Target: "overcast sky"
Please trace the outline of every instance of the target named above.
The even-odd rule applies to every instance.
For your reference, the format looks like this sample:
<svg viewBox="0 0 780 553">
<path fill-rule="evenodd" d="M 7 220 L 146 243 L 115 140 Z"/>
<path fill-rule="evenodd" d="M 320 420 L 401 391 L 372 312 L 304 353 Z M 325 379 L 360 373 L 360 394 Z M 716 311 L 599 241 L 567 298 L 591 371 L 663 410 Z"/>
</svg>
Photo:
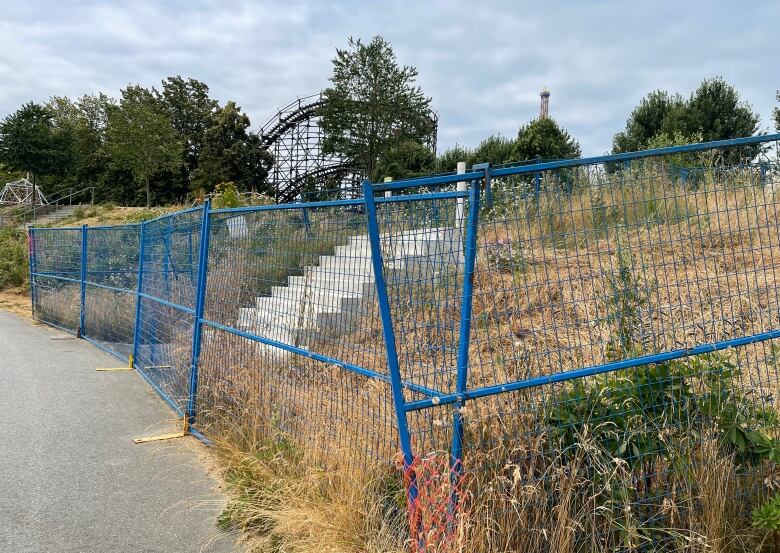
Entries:
<svg viewBox="0 0 780 553">
<path fill-rule="evenodd" d="M 336 47 L 344 47 L 349 35 L 367 40 L 379 33 L 391 42 L 401 63 L 418 67 L 420 83 L 440 115 L 439 150 L 459 143 L 471 147 L 490 134 L 514 135 L 519 125 L 537 115 L 540 89 L 546 85 L 551 90 L 550 113 L 581 142 L 584 155 L 597 155 L 609 150 L 613 134 L 623 127 L 628 113 L 648 91 L 658 88 L 689 94 L 703 78 L 720 75 L 737 86 L 743 98 L 761 115 L 761 128 L 770 129 L 776 89 L 780 88 L 779 1 L 728 2 L 720 1 L 587 2 L 527 1 L 488 2 L 400 1 L 300 1 L 180 0 L 170 1 L 0 0 L 0 117 L 17 109 L 25 100 L 43 101 L 53 95 L 75 96 L 102 91 L 114 96 L 129 83 L 156 86 L 163 77 L 178 74 L 204 80 L 221 103 L 232 98 L 248 113 L 256 130 L 279 106 L 327 86 Z"/>
</svg>

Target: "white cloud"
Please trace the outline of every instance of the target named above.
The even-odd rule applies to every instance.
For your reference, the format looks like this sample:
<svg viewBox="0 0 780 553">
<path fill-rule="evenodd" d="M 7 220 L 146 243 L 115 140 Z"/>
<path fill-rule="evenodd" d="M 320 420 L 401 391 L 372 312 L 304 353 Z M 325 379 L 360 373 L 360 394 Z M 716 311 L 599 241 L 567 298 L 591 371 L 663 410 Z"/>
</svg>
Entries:
<svg viewBox="0 0 780 553">
<path fill-rule="evenodd" d="M 335 48 L 344 46 L 349 35 L 366 38 L 382 33 L 394 46 L 400 62 L 417 66 L 424 91 L 431 95 L 440 117 L 440 150 L 455 143 L 473 145 L 492 133 L 511 135 L 538 111 L 538 90 L 545 85 L 552 89 L 551 113 L 582 143 L 584 154 L 600 154 L 609 148 L 612 135 L 623 127 L 627 115 L 643 95 L 657 87 L 688 94 L 703 78 L 721 74 L 734 84 L 761 115 L 764 126 L 769 126 L 777 83 L 774 37 L 780 17 L 780 4 L 758 3 L 737 6 L 726 1 L 702 2 L 540 2 L 356 1 L 327 2 L 223 0 L 106 2 L 94 0 L 68 2 L 5 0 L 0 8 L 0 115 L 14 111 L 23 101 L 103 91 L 114 95 L 130 81 L 152 86 L 168 75 L 179 74 L 205 80 L 219 100 L 235 99 L 258 125 L 292 98 L 315 92 L 326 85 Z"/>
</svg>

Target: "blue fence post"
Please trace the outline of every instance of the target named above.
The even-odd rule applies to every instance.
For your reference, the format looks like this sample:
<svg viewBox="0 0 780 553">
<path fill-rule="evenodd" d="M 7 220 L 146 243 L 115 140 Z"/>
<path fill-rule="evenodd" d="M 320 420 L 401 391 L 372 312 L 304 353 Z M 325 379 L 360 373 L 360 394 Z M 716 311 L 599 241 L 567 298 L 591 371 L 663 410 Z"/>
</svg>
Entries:
<svg viewBox="0 0 780 553">
<path fill-rule="evenodd" d="M 171 220 L 170 218 L 166 220 L 165 229 L 163 236 L 163 265 L 162 267 L 164 283 L 164 287 L 166 299 L 171 300 L 171 296 L 170 267 L 172 266 L 171 262 L 170 245 L 172 231 L 171 230 Z"/>
<path fill-rule="evenodd" d="M 35 319 L 36 297 L 35 264 L 35 248 L 34 227 L 28 224 L 27 227 L 28 249 L 28 276 L 30 288 L 31 312 L 33 319 Z"/>
<path fill-rule="evenodd" d="M 146 222 L 141 222 L 139 242 L 139 254 L 136 289 L 136 304 L 134 328 L 134 339 L 131 364 L 135 367 L 135 362 L 138 358 L 138 351 L 140 343 L 140 339 L 141 327 L 140 323 L 142 300 L 143 273 L 144 255 L 144 247 Z"/>
<path fill-rule="evenodd" d="M 80 279 L 80 302 L 79 319 L 77 335 L 81 339 L 83 336 L 84 331 L 85 313 L 86 287 L 87 259 L 87 226 L 85 223 L 82 227 L 81 239 L 82 237 L 81 248 Z"/>
<path fill-rule="evenodd" d="M 534 172 L 534 199 L 538 199 L 540 195 L 541 191 L 541 173 L 537 171 L 538 172 Z M 536 164 L 541 163 L 541 156 L 536 156 L 535 160 Z"/>
<path fill-rule="evenodd" d="M 301 208 L 302 214 L 302 220 L 304 225 L 306 236 L 309 237 L 311 236 L 311 227 L 310 220 L 308 214 L 308 210 L 305 206 Z M 305 203 L 305 198 L 304 200 L 302 196 L 301 203 Z"/>
<path fill-rule="evenodd" d="M 364 205 L 366 210 L 372 263 L 386 349 L 386 354 L 391 383 L 393 401 L 403 459 L 404 473 L 410 470 L 414 461 L 408 425 L 406 406 L 403 390 L 395 337 L 390 310 L 386 284 L 383 271 L 383 261 L 375 201 L 372 187 L 369 181 L 365 180 L 363 186 Z M 411 473 L 408 494 L 409 509 L 413 509 L 417 496 L 417 489 L 415 475 Z"/>
<path fill-rule="evenodd" d="M 188 402 L 185 417 L 185 433 L 195 424 L 198 384 L 198 367 L 201 348 L 202 328 L 202 322 L 204 311 L 207 281 L 208 256 L 210 223 L 210 200 L 207 199 L 204 206 L 201 225 L 199 250 L 194 325 Z"/>
<path fill-rule="evenodd" d="M 489 163 L 480 163 L 472 166 L 472 171 L 484 171 L 484 179 L 485 201 L 486 205 L 488 209 L 492 208 L 493 202 L 493 195 L 492 190 L 490 170 L 491 164 Z"/>
<path fill-rule="evenodd" d="M 476 257 L 480 191 L 479 180 L 474 180 L 469 192 L 469 210 L 464 249 L 464 278 L 462 295 L 457 367 L 456 393 L 461 394 L 467 390 L 468 380 L 470 334 L 472 319 L 473 293 L 473 286 Z M 463 467 L 462 461 L 463 451 L 463 422 L 461 411 L 463 401 L 459 400 L 454 406 L 452 447 L 451 456 L 452 480 L 458 479 L 462 473 Z M 457 507 L 458 498 L 454 486 L 450 500 L 450 512 L 453 513 Z M 485 168 L 486 179 L 490 169 Z"/>
</svg>

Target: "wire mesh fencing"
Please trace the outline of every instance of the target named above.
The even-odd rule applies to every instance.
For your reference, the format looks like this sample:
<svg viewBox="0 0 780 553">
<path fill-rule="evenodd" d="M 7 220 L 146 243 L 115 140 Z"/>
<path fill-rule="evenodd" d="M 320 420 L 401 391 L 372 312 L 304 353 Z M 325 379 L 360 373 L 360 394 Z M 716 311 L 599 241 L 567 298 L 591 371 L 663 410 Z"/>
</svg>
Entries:
<svg viewBox="0 0 780 553">
<path fill-rule="evenodd" d="M 134 226 L 91 229 L 30 229 L 32 293 L 36 316 L 125 354 L 131 343 L 135 366 L 200 436 L 240 435 L 254 443 L 272 443 L 327 469 L 388 472 L 400 465 L 409 524 L 402 538 L 418 551 L 689 551 L 692 543 L 755 543 L 749 513 L 780 485 L 777 394 L 780 327 L 778 186 L 780 170 L 776 135 L 594 158 L 473 167 L 467 172 L 363 186 L 360 198 L 226 209 L 196 208 Z M 109 326 L 98 322 L 110 310 L 123 312 Z"/>
<path fill-rule="evenodd" d="M 30 248 L 31 296 L 33 314 L 38 320 L 73 334 L 78 333 L 80 322 L 80 314 L 82 271 L 82 257 L 83 241 L 81 228 L 54 229 L 42 228 L 30 228 L 29 233 Z"/>
<path fill-rule="evenodd" d="M 751 511 L 775 491 L 778 480 L 778 344 L 777 246 L 779 242 L 776 188 L 778 172 L 777 143 L 765 143 L 763 148 L 728 147 L 617 160 L 583 160 L 498 169 L 474 185 L 492 188 L 481 191 L 471 305 L 451 294 L 454 316 L 469 324 L 449 335 L 445 348 L 459 352 L 436 366 L 453 371 L 441 397 L 408 403 L 412 458 L 427 470 L 410 483 L 430 495 L 430 481 L 450 483 L 436 488 L 450 503 L 436 518 L 419 498 L 410 499 L 421 549 L 431 546 L 428 536 L 447 550 L 516 551 L 571 550 L 602 551 L 683 551 L 693 543 L 717 543 L 718 533 L 738 535 L 745 547 L 752 541 Z M 423 523 L 427 517 L 448 528 L 448 542 Z M 403 329 L 401 309 L 393 326 Z"/>
<path fill-rule="evenodd" d="M 99 347 L 120 358 L 127 358 L 132 355 L 135 332 L 135 312 L 139 258 L 140 234 L 140 224 L 122 226 L 104 227 L 84 227 L 82 231 L 86 237 L 85 251 L 86 255 L 85 274 L 83 327 L 81 331 L 82 337 L 92 342 Z"/>
<path fill-rule="evenodd" d="M 142 268 L 139 276 L 134 353 L 134 365 L 181 417 L 186 413 L 190 395 L 190 383 L 192 368 L 192 341 L 196 326 L 195 313 L 200 257 L 200 244 L 204 209 L 200 207 L 161 217 L 143 224 L 139 254 Z"/>
<path fill-rule="evenodd" d="M 360 201 L 333 202 L 213 211 L 211 216 L 208 278 L 204 312 L 203 347 L 199 360 L 198 424 L 208 427 L 255 422 L 259 434 L 269 441 L 281 435 L 294 436 L 298 443 L 305 442 L 314 454 L 349 463 L 358 458 L 363 463 L 391 457 L 396 448 L 385 356 L 373 283 L 370 253 L 365 238 L 365 215 Z"/>
</svg>

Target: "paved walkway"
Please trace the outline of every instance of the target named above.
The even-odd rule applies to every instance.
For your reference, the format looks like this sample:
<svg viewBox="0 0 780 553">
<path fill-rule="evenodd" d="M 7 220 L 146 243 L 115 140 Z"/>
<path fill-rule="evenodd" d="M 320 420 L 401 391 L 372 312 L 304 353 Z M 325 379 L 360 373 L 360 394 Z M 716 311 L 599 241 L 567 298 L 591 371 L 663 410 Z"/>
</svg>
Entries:
<svg viewBox="0 0 780 553">
<path fill-rule="evenodd" d="M 131 443 L 131 437 L 175 430 L 159 422 L 171 419 L 172 413 L 135 372 L 98 373 L 95 367 L 120 365 L 116 359 L 79 340 L 44 326 L 36 326 L 17 316 L 0 311 L 0 551 L 4 553 L 114 553 L 233 552 L 232 540 L 217 530 L 214 521 L 223 499 L 215 490 L 215 484 L 198 460 L 202 448 L 193 438 L 139 445 Z"/>
</svg>

